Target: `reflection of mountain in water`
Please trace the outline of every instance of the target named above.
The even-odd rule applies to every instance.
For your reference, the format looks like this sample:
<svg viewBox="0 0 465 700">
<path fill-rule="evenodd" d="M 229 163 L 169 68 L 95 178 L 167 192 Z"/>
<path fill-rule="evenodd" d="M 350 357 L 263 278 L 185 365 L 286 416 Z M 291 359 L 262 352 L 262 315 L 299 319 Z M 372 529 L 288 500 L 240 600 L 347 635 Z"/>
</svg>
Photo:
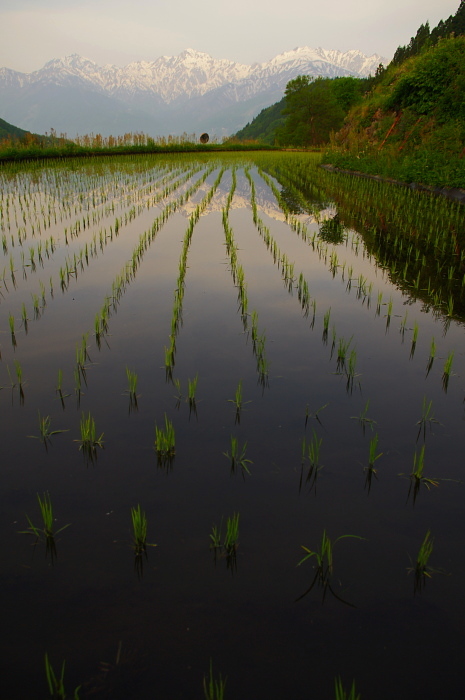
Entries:
<svg viewBox="0 0 465 700">
<path fill-rule="evenodd" d="M 257 205 L 261 213 L 276 221 L 284 222 L 286 217 L 270 188 L 261 180 L 257 177 L 255 181 L 256 190 L 255 195 Z M 314 212 L 310 207 L 304 210 L 301 206 L 288 207 L 293 216 L 307 224 L 318 224 L 335 216 L 337 210 L 331 205 L 320 203 L 313 206 Z M 230 208 L 231 210 L 251 208 L 250 196 L 250 188 L 247 179 L 238 176 L 237 185 Z M 205 216 L 212 212 L 220 212 L 225 208 L 231 185 L 229 178 L 225 178 L 220 184 L 213 199 L 201 216 Z M 209 183 L 203 183 L 194 197 L 177 210 L 187 217 L 191 215 L 200 201 L 210 189 Z M 279 191 L 285 192 L 279 183 L 274 181 Z M 289 201 L 285 198 L 288 205 Z"/>
</svg>

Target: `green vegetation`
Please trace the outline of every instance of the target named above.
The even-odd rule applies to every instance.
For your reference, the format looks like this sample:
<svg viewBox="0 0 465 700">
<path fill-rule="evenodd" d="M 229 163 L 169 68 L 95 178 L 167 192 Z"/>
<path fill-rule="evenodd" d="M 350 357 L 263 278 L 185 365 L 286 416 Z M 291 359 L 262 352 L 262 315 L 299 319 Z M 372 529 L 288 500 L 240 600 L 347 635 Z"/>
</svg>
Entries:
<svg viewBox="0 0 465 700">
<path fill-rule="evenodd" d="M 264 109 L 249 123 L 235 134 L 233 138 L 242 142 L 246 142 L 253 139 L 257 140 L 261 143 L 272 145 L 275 143 L 275 131 L 284 124 L 285 118 L 283 111 L 286 106 L 286 101 L 284 97 L 282 100 Z"/>
<path fill-rule="evenodd" d="M 203 682 L 204 694 L 206 700 L 224 700 L 224 696 L 226 684 L 226 677 L 224 681 L 220 673 L 218 680 L 214 678 L 213 671 L 212 660 L 210 660 L 210 664 L 209 675 L 204 677 Z"/>
<path fill-rule="evenodd" d="M 342 684 L 342 681 L 340 677 L 335 679 L 335 700 L 361 700 L 361 696 L 356 690 L 355 685 L 355 681 L 353 681 L 349 691 L 345 690 Z"/>
<path fill-rule="evenodd" d="M 462 0 L 456 15 L 441 23 L 430 34 L 428 25 L 422 25 L 408 47 L 400 47 L 390 65 L 379 74 L 372 88 L 358 105 L 353 106 L 346 119 L 344 127 L 335 135 L 324 158 L 325 162 L 341 168 L 394 178 L 409 183 L 413 182 L 428 186 L 462 187 L 465 180 L 465 163 L 463 157 L 465 145 L 465 109 L 462 98 L 465 84 L 465 4 Z"/>
<path fill-rule="evenodd" d="M 200 143 L 195 140 L 195 135 L 177 137 L 171 136 L 154 138 L 150 136 L 138 133 L 125 135 L 120 137 L 103 137 L 99 134 L 85 135 L 72 140 L 63 135 L 58 136 L 52 128 L 51 134 L 46 136 L 36 136 L 17 128 L 0 120 L 0 161 L 15 161 L 56 158 L 68 158 L 111 155 L 166 153 L 208 153 L 226 151 L 244 151 L 267 150 L 273 147 L 269 145 L 253 142 L 248 144 L 229 139 L 223 143 Z M 1 138 L 2 121 L 5 126 L 5 138 Z"/>
<path fill-rule="evenodd" d="M 320 548 L 316 550 L 311 550 L 303 545 L 302 548 L 307 554 L 298 563 L 298 567 L 313 556 L 316 560 L 315 575 L 310 586 L 297 600 L 300 600 L 310 592 L 316 584 L 323 588 L 323 602 L 328 590 L 339 600 L 345 604 L 352 605 L 337 595 L 331 585 L 333 573 L 333 550 L 335 545 L 339 540 L 347 538 L 365 539 L 355 535 L 344 535 L 337 537 L 333 543 L 324 530 L 322 536 Z"/>
<path fill-rule="evenodd" d="M 65 691 L 64 684 L 65 661 L 63 661 L 59 678 L 57 677 L 49 660 L 47 652 L 45 655 L 45 667 L 47 682 L 51 698 L 54 700 L 64 700 L 68 697 Z M 78 686 L 74 691 L 73 696 L 73 700 L 79 700 L 79 691 L 82 686 Z"/>
<path fill-rule="evenodd" d="M 79 449 L 81 450 L 86 458 L 92 461 L 97 456 L 96 447 L 103 448 L 103 434 L 102 432 L 98 438 L 97 436 L 95 420 L 89 412 L 87 416 L 83 413 L 80 422 L 80 430 L 81 436 Z"/>
<path fill-rule="evenodd" d="M 51 419 L 49 415 L 45 416 L 41 416 L 40 410 L 38 414 L 39 420 L 39 426 L 40 436 L 28 436 L 36 439 L 40 439 L 44 444 L 46 448 L 51 437 L 56 434 L 62 433 L 68 431 L 65 429 L 51 430 Z"/>
<path fill-rule="evenodd" d="M 246 458 L 247 441 L 245 442 L 241 448 L 237 437 L 230 435 L 230 451 L 222 453 L 230 460 L 231 468 L 231 473 L 234 473 L 239 466 L 242 470 L 242 474 L 246 473 L 250 475 L 250 471 L 247 465 L 253 463 L 251 460 Z"/>
<path fill-rule="evenodd" d="M 351 105 L 361 100 L 365 80 L 354 78 L 341 78 L 329 79 L 320 77 L 315 79 L 308 76 L 299 76 L 287 84 L 285 94 L 286 106 L 282 113 L 287 116 L 283 125 L 276 129 L 275 136 L 278 144 L 289 146 L 319 146 L 328 142 L 331 131 L 337 130 L 342 126 L 345 114 Z"/>
</svg>

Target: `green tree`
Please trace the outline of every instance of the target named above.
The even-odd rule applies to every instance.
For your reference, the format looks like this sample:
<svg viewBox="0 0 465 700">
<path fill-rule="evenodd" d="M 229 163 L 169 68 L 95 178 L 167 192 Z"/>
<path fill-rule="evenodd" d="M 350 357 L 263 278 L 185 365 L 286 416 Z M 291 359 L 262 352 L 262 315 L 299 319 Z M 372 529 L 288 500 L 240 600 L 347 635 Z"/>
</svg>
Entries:
<svg viewBox="0 0 465 700">
<path fill-rule="evenodd" d="M 331 80 L 320 78 L 315 79 L 309 76 L 299 76 L 288 83 L 285 91 L 286 107 L 282 112 L 287 117 L 283 127 L 276 130 L 277 142 L 283 145 L 310 146 L 320 145 L 328 142 L 330 131 L 339 129 L 342 125 L 345 113 L 337 98 L 333 89 Z"/>
</svg>

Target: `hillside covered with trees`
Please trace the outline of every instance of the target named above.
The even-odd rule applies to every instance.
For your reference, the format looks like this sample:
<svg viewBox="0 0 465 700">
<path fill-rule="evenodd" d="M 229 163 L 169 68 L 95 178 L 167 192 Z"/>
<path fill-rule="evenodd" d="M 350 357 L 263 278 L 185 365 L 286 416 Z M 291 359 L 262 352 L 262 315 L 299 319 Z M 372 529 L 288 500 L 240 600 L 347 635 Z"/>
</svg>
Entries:
<svg viewBox="0 0 465 700">
<path fill-rule="evenodd" d="M 462 0 L 456 14 L 441 22 L 431 31 L 428 22 L 420 27 L 408 45 L 399 47 L 387 68 L 380 65 L 374 77 L 366 79 L 349 78 L 315 79 L 303 75 L 288 83 L 284 100 L 265 110 L 236 137 L 266 139 L 268 143 L 292 147 L 326 147 L 324 161 L 339 167 L 392 177 L 408 182 L 459 187 L 465 186 L 465 0 Z"/>
</svg>

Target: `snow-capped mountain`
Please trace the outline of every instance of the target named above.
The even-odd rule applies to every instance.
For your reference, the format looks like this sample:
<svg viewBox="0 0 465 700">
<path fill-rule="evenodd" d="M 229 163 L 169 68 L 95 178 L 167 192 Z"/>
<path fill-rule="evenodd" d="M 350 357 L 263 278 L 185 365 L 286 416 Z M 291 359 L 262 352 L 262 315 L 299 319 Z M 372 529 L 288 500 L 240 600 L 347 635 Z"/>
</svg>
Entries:
<svg viewBox="0 0 465 700">
<path fill-rule="evenodd" d="M 25 74 L 6 68 L 0 68 L 0 117 L 25 129 L 40 133 L 53 128 L 70 136 L 92 132 L 107 135 L 130 131 L 142 131 L 155 136 L 170 133 L 205 131 L 222 136 L 240 128 L 263 108 L 282 98 L 288 81 L 300 74 L 328 77 L 373 75 L 378 65 L 387 61 L 377 54 L 368 57 L 357 50 L 345 52 L 304 47 L 280 54 L 267 62 L 248 65 L 213 58 L 207 54 L 189 49 L 176 56 L 162 56 L 151 62 L 133 62 L 121 68 L 113 65 L 100 66 L 88 59 L 75 55 L 52 60 L 39 70 Z"/>
</svg>

